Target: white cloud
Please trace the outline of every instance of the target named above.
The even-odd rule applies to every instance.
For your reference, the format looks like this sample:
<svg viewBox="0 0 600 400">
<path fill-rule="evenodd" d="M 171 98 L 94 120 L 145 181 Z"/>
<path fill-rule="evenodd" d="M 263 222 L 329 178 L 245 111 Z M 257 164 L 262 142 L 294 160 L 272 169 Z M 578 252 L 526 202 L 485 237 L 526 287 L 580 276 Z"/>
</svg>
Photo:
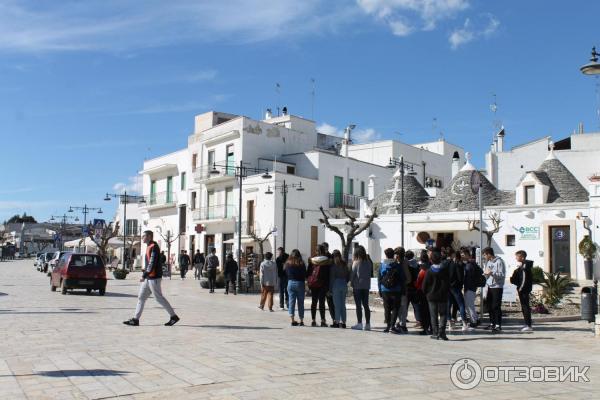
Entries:
<svg viewBox="0 0 600 400">
<path fill-rule="evenodd" d="M 118 182 L 113 186 L 113 190 L 118 193 L 121 193 L 125 191 L 132 194 L 138 194 L 142 192 L 142 181 L 141 176 L 137 175 L 128 178 L 128 183 Z"/>
<path fill-rule="evenodd" d="M 360 8 L 366 13 L 387 24 L 394 34 L 398 36 L 406 36 L 417 30 L 422 30 L 427 31 L 435 29 L 439 21 L 453 17 L 458 13 L 465 10 L 469 7 L 469 0 L 356 0 Z M 416 21 L 413 25 L 408 24 L 408 20 Z"/>
<path fill-rule="evenodd" d="M 69 0 L 41 4 L 17 0 L 0 0 L 0 51 L 35 52 L 87 50 L 100 50 L 123 51 L 132 49 L 159 46 L 188 41 L 249 43 L 305 34 L 313 34 L 326 30 L 335 30 L 338 25 L 348 22 L 347 16 L 353 12 L 346 7 L 340 7 L 324 0 L 282 0 L 266 3 L 262 0 L 201 1 L 191 0 L 135 0 L 129 1 L 107 0 L 88 0 L 84 2 Z"/>
<path fill-rule="evenodd" d="M 380 138 L 379 132 L 378 134 L 375 129 L 371 128 L 358 128 L 353 130 L 351 134 L 351 138 L 354 143 L 364 143 L 376 140 Z M 329 135 L 343 137 L 344 135 L 344 130 L 336 127 L 325 122 L 316 127 L 318 132 Z"/>
<path fill-rule="evenodd" d="M 470 18 L 466 19 L 462 27 L 454 30 L 449 36 L 449 42 L 452 49 L 456 49 L 461 46 L 481 37 L 487 38 L 495 33 L 499 27 L 500 23 L 492 14 L 486 14 L 487 22 L 484 24 L 478 21 L 476 25 L 472 23 Z"/>
</svg>

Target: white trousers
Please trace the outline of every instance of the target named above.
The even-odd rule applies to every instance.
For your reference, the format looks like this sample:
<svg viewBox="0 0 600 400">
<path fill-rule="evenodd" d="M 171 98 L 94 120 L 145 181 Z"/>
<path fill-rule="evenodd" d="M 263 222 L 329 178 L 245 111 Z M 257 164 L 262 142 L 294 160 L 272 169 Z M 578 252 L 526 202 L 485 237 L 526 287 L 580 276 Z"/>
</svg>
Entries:
<svg viewBox="0 0 600 400">
<path fill-rule="evenodd" d="M 138 296 L 138 301 L 135 313 L 134 318 L 139 320 L 142 314 L 146 300 L 147 300 L 151 293 L 156 300 L 168 313 L 171 317 L 175 315 L 173 308 L 163 295 L 161 288 L 161 283 L 162 279 L 147 279 L 141 283 Z"/>
<path fill-rule="evenodd" d="M 465 290 L 464 295 L 465 305 L 466 311 L 471 321 L 471 322 L 476 323 L 478 320 L 478 313 L 477 313 L 475 304 L 476 292 L 469 290 Z"/>
</svg>

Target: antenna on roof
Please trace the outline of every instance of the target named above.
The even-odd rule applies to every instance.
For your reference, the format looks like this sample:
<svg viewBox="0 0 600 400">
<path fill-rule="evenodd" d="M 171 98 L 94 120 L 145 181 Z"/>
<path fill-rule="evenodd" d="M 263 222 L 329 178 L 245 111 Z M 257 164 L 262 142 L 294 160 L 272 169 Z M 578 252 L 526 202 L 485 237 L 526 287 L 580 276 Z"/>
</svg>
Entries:
<svg viewBox="0 0 600 400">
<path fill-rule="evenodd" d="M 315 96 L 316 82 L 314 78 L 312 78 L 310 79 L 311 85 L 311 118 L 314 122 L 314 114 Z"/>
<path fill-rule="evenodd" d="M 502 126 L 501 122 L 497 117 L 498 104 L 497 103 L 497 97 L 495 93 L 492 94 L 493 98 L 493 102 L 489 107 L 493 114 L 493 119 L 492 123 L 493 129 L 493 135 L 492 140 L 494 143 L 496 133 L 499 131 Z"/>
<path fill-rule="evenodd" d="M 276 100 L 277 108 L 277 116 L 280 116 L 280 103 L 281 91 L 281 87 L 280 83 L 276 82 L 275 87 L 276 94 L 277 98 Z"/>
</svg>

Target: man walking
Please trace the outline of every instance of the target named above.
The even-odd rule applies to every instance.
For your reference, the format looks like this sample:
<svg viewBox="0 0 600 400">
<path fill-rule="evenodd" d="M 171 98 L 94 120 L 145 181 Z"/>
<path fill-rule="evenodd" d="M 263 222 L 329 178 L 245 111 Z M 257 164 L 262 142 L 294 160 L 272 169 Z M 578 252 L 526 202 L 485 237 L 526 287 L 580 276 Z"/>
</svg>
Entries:
<svg viewBox="0 0 600 400">
<path fill-rule="evenodd" d="M 273 294 L 275 286 L 277 283 L 277 267 L 276 263 L 272 261 L 272 252 L 267 252 L 265 258 L 260 265 L 260 270 L 259 275 L 261 287 L 261 298 L 259 308 L 264 311 L 265 301 L 270 311 L 273 312 Z"/>
<path fill-rule="evenodd" d="M 503 260 L 499 257 L 495 256 L 494 251 L 491 247 L 483 248 L 483 255 L 486 261 L 486 266 L 484 273 L 487 279 L 487 295 L 486 300 L 490 317 L 490 324 L 486 329 L 496 333 L 501 331 L 502 323 L 502 312 L 501 308 L 504 282 L 505 282 L 506 268 Z"/>
<path fill-rule="evenodd" d="M 277 270 L 279 281 L 279 301 L 280 309 L 283 310 L 285 304 L 285 308 L 289 308 L 289 296 L 287 288 L 288 282 L 287 275 L 284 266 L 287 260 L 288 256 L 284 250 L 282 246 L 277 249 L 278 255 L 276 259 Z"/>
<path fill-rule="evenodd" d="M 205 268 L 207 272 L 209 284 L 209 293 L 214 293 L 216 285 L 216 279 L 217 269 L 219 266 L 219 260 L 216 254 L 216 250 L 214 247 L 210 249 L 210 255 L 206 259 L 205 264 Z"/>
<path fill-rule="evenodd" d="M 529 302 L 529 299 L 532 288 L 532 273 L 533 261 L 526 259 L 527 254 L 524 250 L 520 250 L 515 253 L 515 257 L 517 262 L 517 267 L 514 271 L 510 279 L 510 282 L 517 287 L 517 291 L 524 319 L 525 324 L 521 331 L 524 332 L 528 332 L 533 331 L 532 326 L 531 310 Z"/>
<path fill-rule="evenodd" d="M 201 272 L 204 265 L 205 259 L 203 254 L 202 252 L 201 254 L 199 250 L 197 250 L 193 258 L 194 270 L 194 278 L 196 279 L 200 279 L 201 277 Z"/>
<path fill-rule="evenodd" d="M 188 255 L 186 250 L 181 250 L 181 253 L 179 261 L 180 271 L 181 280 L 184 280 L 190 264 L 191 263 L 189 255 Z"/>
<path fill-rule="evenodd" d="M 138 301 L 134 317 L 122 323 L 132 326 L 138 326 L 144 307 L 146 301 L 152 293 L 156 300 L 170 315 L 170 319 L 164 326 L 172 326 L 180 320 L 170 304 L 164 297 L 161 290 L 162 270 L 159 259 L 160 251 L 158 244 L 153 241 L 153 232 L 148 230 L 143 233 L 142 238 L 143 243 L 147 245 L 143 275 L 140 281 L 141 283 L 138 297 Z"/>
</svg>

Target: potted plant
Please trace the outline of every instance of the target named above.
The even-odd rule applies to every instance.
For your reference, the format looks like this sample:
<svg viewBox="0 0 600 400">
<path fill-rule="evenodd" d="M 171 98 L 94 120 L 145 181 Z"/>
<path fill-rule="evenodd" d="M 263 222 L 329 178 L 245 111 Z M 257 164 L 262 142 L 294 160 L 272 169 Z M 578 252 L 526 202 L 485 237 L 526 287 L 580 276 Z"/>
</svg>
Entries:
<svg viewBox="0 0 600 400">
<path fill-rule="evenodd" d="M 117 279 L 121 280 L 126 279 L 126 277 L 129 272 L 128 270 L 124 269 L 116 269 L 114 270 L 113 271 L 113 275 L 115 279 Z"/>
<path fill-rule="evenodd" d="M 596 255 L 597 247 L 591 239 L 589 235 L 586 235 L 579 244 L 579 253 L 583 256 L 584 260 L 584 267 L 586 280 L 590 280 L 593 279 L 593 261 Z"/>
</svg>

